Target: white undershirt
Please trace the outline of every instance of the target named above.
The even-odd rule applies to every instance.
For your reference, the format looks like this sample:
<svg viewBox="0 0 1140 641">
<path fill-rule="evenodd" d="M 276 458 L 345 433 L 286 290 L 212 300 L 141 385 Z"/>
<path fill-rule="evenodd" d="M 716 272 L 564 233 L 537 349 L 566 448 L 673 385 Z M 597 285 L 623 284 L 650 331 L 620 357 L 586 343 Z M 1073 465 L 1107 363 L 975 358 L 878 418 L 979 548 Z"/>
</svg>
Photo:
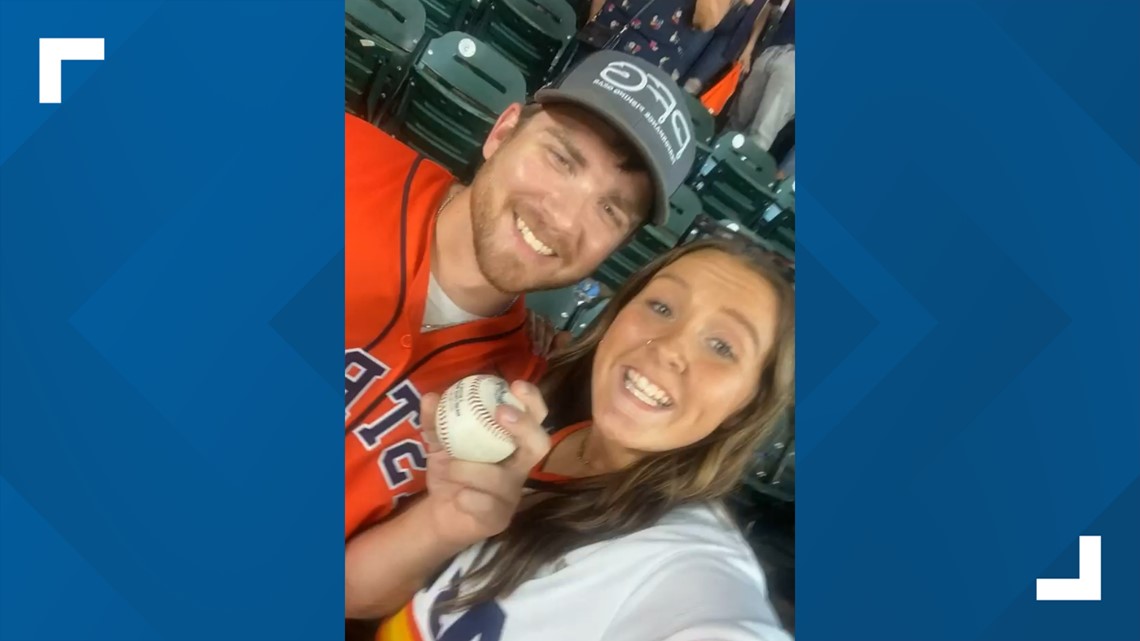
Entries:
<svg viewBox="0 0 1140 641">
<path fill-rule="evenodd" d="M 430 277 L 422 324 L 423 331 L 437 330 L 450 326 L 487 318 L 466 311 L 457 305 L 444 291 L 432 273 Z"/>
</svg>

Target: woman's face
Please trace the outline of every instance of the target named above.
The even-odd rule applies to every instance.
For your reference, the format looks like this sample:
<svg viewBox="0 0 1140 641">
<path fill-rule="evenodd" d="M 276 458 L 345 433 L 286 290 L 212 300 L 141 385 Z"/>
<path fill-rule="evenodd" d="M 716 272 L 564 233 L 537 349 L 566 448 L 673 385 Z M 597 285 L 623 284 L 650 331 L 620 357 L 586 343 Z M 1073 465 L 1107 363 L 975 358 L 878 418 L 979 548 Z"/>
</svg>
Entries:
<svg viewBox="0 0 1140 641">
<path fill-rule="evenodd" d="M 779 309 L 777 295 L 769 283 L 740 260 L 717 250 L 701 250 L 680 258 L 657 273 L 645 288 L 620 311 L 598 346 L 592 372 L 592 406 L 595 429 L 608 445 L 634 455 L 672 450 L 700 441 L 731 415 L 744 407 L 756 395 L 762 366 L 774 342 Z"/>
</svg>

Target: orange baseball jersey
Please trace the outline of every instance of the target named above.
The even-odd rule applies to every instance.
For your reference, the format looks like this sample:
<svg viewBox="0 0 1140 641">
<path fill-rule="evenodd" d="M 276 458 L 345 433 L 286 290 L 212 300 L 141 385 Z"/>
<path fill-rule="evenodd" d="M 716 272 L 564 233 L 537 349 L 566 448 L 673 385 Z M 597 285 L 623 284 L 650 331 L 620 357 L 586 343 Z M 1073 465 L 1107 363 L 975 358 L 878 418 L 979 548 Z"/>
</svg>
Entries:
<svg viewBox="0 0 1140 641">
<path fill-rule="evenodd" d="M 510 380 L 537 380 L 546 363 L 534 354 L 526 328 L 526 310 L 521 297 L 504 315 L 427 332 L 421 330 L 430 272 L 430 254 L 435 216 L 453 179 L 448 172 L 359 118 L 346 114 L 345 129 L 345 534 L 346 538 L 389 515 L 401 500 L 425 490 L 426 455 L 421 435 L 420 399 L 424 393 L 441 392 L 463 376 L 489 372 Z"/>
</svg>

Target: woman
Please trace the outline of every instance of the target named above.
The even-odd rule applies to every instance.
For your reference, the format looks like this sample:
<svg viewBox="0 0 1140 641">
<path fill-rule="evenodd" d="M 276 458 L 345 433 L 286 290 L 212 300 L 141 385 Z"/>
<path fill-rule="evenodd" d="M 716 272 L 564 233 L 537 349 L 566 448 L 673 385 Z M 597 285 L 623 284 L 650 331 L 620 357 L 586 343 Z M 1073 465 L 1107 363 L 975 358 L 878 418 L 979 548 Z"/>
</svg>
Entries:
<svg viewBox="0 0 1140 641">
<path fill-rule="evenodd" d="M 723 41 L 734 34 L 746 16 L 756 17 L 750 11 L 751 0 L 592 0 L 590 7 L 591 19 L 580 37 L 579 56 L 601 48 L 613 49 L 634 55 L 660 67 L 690 93 L 696 93 L 735 58 L 722 59 L 726 42 L 717 42 L 709 49 L 719 35 Z"/>
<path fill-rule="evenodd" d="M 593 328 L 553 360 L 542 390 L 550 405 L 548 424 L 565 426 L 544 442 L 539 424 L 548 413 L 537 391 L 518 384 L 511 387 L 527 406 L 526 413 L 501 406 L 496 417 L 516 437 L 520 450 L 502 468 L 508 471 L 478 491 L 466 485 L 476 465 L 454 461 L 436 449 L 428 459 L 428 501 L 437 501 L 435 530 L 425 525 L 424 538 L 461 540 L 489 527 L 493 535 L 461 552 L 380 629 L 376 639 L 492 640 L 559 639 L 680 640 L 726 641 L 787 638 L 773 613 L 757 562 L 718 504 L 737 484 L 755 448 L 791 403 L 794 381 L 794 293 L 765 258 L 727 241 L 709 240 L 677 248 L 635 275 L 618 293 Z M 435 395 L 424 398 L 424 417 L 434 415 Z M 365 564 L 366 552 L 345 553 Z M 530 469 L 529 492 L 518 501 Z"/>
</svg>

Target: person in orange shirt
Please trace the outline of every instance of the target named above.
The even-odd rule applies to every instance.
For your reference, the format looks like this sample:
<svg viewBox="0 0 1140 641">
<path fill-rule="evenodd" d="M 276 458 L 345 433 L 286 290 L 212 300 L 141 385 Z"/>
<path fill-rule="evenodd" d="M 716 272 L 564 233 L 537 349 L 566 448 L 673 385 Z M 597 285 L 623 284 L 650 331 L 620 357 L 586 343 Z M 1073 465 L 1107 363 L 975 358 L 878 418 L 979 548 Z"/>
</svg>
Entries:
<svg viewBox="0 0 1140 641">
<path fill-rule="evenodd" d="M 556 82 L 538 91 L 532 104 L 510 106 L 498 119 L 483 146 L 485 161 L 470 186 L 459 185 L 447 171 L 362 120 L 346 114 L 345 129 L 345 539 L 379 522 L 383 528 L 425 488 L 425 451 L 420 430 L 420 398 L 473 373 L 493 373 L 509 380 L 537 380 L 545 365 L 531 350 L 523 293 L 569 285 L 587 276 L 643 223 L 665 221 L 669 197 L 690 170 L 694 149 L 689 115 L 679 87 L 663 73 L 628 55 L 603 51 L 585 59 Z M 400 554 L 393 544 L 394 564 Z"/>
</svg>

